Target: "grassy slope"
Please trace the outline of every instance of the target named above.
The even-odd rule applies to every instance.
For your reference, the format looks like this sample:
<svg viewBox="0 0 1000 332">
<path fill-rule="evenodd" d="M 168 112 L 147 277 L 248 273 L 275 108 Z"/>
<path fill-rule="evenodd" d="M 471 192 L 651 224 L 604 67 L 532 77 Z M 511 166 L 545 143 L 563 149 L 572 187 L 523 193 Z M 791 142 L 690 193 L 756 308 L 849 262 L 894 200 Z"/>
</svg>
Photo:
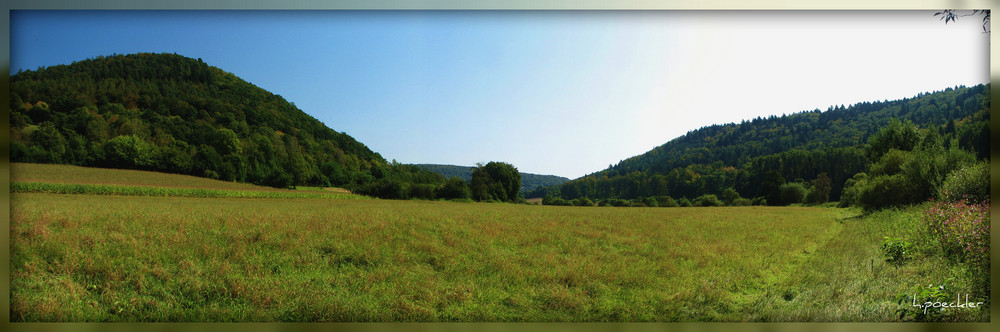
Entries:
<svg viewBox="0 0 1000 332">
<path fill-rule="evenodd" d="M 297 190 L 288 190 L 243 183 L 223 181 L 199 177 L 148 171 L 98 168 L 51 164 L 11 163 L 10 177 L 12 182 L 29 183 L 81 184 L 96 185 L 128 186 L 174 188 L 272 192 L 295 193 Z M 318 191 L 344 194 L 348 192 L 344 189 L 334 191 Z M 307 189 L 316 189 L 314 186 Z"/>
</svg>

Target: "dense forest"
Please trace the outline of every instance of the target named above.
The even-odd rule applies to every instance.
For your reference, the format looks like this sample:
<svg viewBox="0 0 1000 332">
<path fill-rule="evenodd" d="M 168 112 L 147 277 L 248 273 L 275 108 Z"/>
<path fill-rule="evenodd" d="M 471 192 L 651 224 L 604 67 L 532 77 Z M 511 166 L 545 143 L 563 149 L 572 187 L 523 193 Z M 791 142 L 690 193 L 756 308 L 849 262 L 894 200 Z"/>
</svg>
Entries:
<svg viewBox="0 0 1000 332">
<path fill-rule="evenodd" d="M 700 198 L 710 201 L 715 197 L 721 203 L 734 203 L 739 198 L 750 198 L 738 202 L 778 205 L 797 202 L 820 202 L 840 200 L 846 184 L 859 173 L 867 172 L 876 160 L 869 140 L 892 123 L 904 124 L 916 131 L 909 139 L 915 144 L 930 135 L 942 151 L 966 151 L 972 158 L 982 160 L 989 158 L 989 84 L 972 87 L 956 87 L 903 100 L 859 103 L 850 107 L 836 106 L 825 111 L 813 110 L 779 117 L 773 116 L 735 123 L 709 126 L 694 130 L 646 153 L 623 161 L 604 170 L 557 186 L 542 188 L 529 193 L 527 197 L 555 196 L 565 201 L 582 198 L 631 200 L 634 204 L 652 203 L 654 198 L 691 204 Z M 781 197 L 782 190 L 792 192 L 786 200 Z M 812 197 L 805 197 L 818 187 Z"/>
<path fill-rule="evenodd" d="M 282 98 L 202 61 L 173 54 L 135 54 L 108 56 L 18 73 L 10 77 L 10 114 L 11 160 L 17 162 L 55 163 L 102 167 L 150 170 L 185 174 L 278 187 L 293 187 L 299 185 L 344 187 L 363 194 L 389 198 L 433 198 L 448 181 L 440 175 L 415 166 L 389 162 L 345 133 L 335 131 Z"/>
<path fill-rule="evenodd" d="M 555 186 L 569 181 L 570 179 L 563 177 L 552 175 L 543 175 L 520 172 L 521 178 L 521 183 L 520 192 L 527 193 L 540 187 Z M 473 172 L 476 167 L 450 165 L 430 164 L 416 164 L 416 166 L 429 171 L 440 174 L 446 178 L 457 177 L 467 181 L 471 181 Z"/>
</svg>

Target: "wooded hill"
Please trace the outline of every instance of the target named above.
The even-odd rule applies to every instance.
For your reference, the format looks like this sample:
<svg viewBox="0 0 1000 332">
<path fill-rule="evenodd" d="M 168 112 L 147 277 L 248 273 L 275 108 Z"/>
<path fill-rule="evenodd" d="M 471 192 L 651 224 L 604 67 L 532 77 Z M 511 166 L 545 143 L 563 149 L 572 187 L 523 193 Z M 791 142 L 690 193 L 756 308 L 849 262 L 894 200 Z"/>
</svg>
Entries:
<svg viewBox="0 0 1000 332">
<path fill-rule="evenodd" d="M 280 187 L 300 185 L 339 186 L 362 192 L 376 192 L 392 182 L 401 182 L 395 189 L 406 190 L 409 184 L 423 184 L 431 187 L 444 182 L 444 177 L 412 166 L 391 163 L 345 133 L 335 131 L 282 98 L 202 61 L 173 54 L 134 54 L 103 57 L 18 73 L 10 77 L 10 114 L 11 160 L 17 162 L 54 163 L 161 171 Z M 396 196 L 409 196 L 407 191 Z"/>
<path fill-rule="evenodd" d="M 609 198 L 630 199 L 669 195 L 673 198 L 694 198 L 705 195 L 733 194 L 748 198 L 767 197 L 775 181 L 801 184 L 807 188 L 825 172 L 831 184 L 828 200 L 839 200 L 846 181 L 858 173 L 865 172 L 870 164 L 868 146 L 869 138 L 892 121 L 910 121 L 925 132 L 933 131 L 940 136 L 944 149 L 956 148 L 971 152 L 979 159 L 989 158 L 989 84 L 972 87 L 957 87 L 901 100 L 859 103 L 849 107 L 837 106 L 824 111 L 814 110 L 783 116 L 773 116 L 728 124 L 707 126 L 690 132 L 644 154 L 624 160 L 607 169 L 566 183 L 560 186 L 543 188 L 530 193 L 527 197 L 558 196 L 568 200 L 577 198 L 604 199 Z M 780 178 L 765 179 L 769 171 L 776 171 Z"/>
<path fill-rule="evenodd" d="M 202 61 L 173 54 L 137 54 L 102 57 L 31 71 L 22 71 L 10 77 L 10 113 L 11 161 L 139 169 L 185 174 L 278 187 L 304 185 L 344 187 L 363 194 L 386 198 L 469 198 L 498 199 L 481 189 L 496 187 L 488 182 L 476 189 L 460 179 L 450 179 L 417 166 L 389 162 L 347 134 L 333 130 L 280 97 Z M 700 128 L 641 155 L 625 160 L 607 169 L 563 184 L 537 189 L 527 197 L 558 196 L 567 199 L 585 198 L 598 199 L 683 198 L 691 199 L 714 194 L 731 204 L 736 197 L 775 199 L 777 185 L 796 184 L 807 190 L 817 184 L 830 191 L 823 200 L 839 200 L 847 181 L 882 160 L 873 160 L 868 139 L 894 120 L 905 120 L 922 131 L 912 139 L 931 140 L 944 151 L 955 150 L 967 151 L 980 160 L 989 158 L 989 85 L 958 87 L 901 100 L 861 103 L 848 107 L 842 106 Z"/>
</svg>

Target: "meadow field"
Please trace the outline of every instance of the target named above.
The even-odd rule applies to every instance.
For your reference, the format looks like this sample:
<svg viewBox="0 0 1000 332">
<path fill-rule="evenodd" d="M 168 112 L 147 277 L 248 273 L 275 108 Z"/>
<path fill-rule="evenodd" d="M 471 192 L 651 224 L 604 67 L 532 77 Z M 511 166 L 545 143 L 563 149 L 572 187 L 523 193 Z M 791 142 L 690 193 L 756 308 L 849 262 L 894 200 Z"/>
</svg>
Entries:
<svg viewBox="0 0 1000 332">
<path fill-rule="evenodd" d="M 217 321 L 226 322 L 299 321 L 896 321 L 909 304 L 898 304 L 897 297 L 929 284 L 937 285 L 959 274 L 950 262 L 936 255 L 920 222 L 919 208 L 885 211 L 861 217 L 856 210 L 804 207 L 624 208 L 602 207 L 565 207 L 428 201 L 401 201 L 328 197 L 193 197 L 133 195 L 128 192 L 74 194 L 26 190 L 11 193 L 11 321 Z M 58 182 L 46 177 L 66 171 L 38 172 L 34 165 L 14 164 L 11 187 L 24 180 L 34 183 L 80 183 L 109 186 L 157 186 L 149 176 L 115 182 L 102 179 L 119 171 L 90 176 L 84 182 L 70 175 Z M 904 265 L 886 261 L 881 247 L 886 236 L 910 239 L 917 254 Z M 963 308 L 950 311 L 948 320 L 989 321 L 989 311 Z M 189 188 L 237 190 L 214 181 Z M 958 278 L 948 286 L 960 290 L 967 286 Z"/>
<path fill-rule="evenodd" d="M 194 176 L 135 170 L 98 168 L 51 164 L 17 163 L 11 163 L 10 179 L 12 183 L 74 184 L 98 186 L 174 188 L 266 192 L 290 193 L 301 192 L 294 190 L 275 188 L 250 184 L 215 180 Z M 325 191 L 333 193 L 347 193 L 342 191 Z"/>
</svg>

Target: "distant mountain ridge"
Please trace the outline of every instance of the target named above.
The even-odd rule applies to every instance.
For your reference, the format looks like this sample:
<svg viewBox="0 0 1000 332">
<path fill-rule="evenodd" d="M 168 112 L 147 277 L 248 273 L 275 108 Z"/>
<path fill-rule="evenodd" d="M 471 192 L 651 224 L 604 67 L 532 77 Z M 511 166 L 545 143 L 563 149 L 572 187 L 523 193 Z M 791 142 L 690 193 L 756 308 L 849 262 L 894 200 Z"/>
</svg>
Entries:
<svg viewBox="0 0 1000 332">
<path fill-rule="evenodd" d="M 531 191 L 541 187 L 553 186 L 563 184 L 571 179 L 553 175 L 542 175 L 520 172 L 521 176 L 521 192 Z M 441 175 L 447 178 L 458 177 L 466 181 L 470 181 L 474 167 L 450 165 L 432 164 L 414 164 L 421 168 Z"/>
</svg>

